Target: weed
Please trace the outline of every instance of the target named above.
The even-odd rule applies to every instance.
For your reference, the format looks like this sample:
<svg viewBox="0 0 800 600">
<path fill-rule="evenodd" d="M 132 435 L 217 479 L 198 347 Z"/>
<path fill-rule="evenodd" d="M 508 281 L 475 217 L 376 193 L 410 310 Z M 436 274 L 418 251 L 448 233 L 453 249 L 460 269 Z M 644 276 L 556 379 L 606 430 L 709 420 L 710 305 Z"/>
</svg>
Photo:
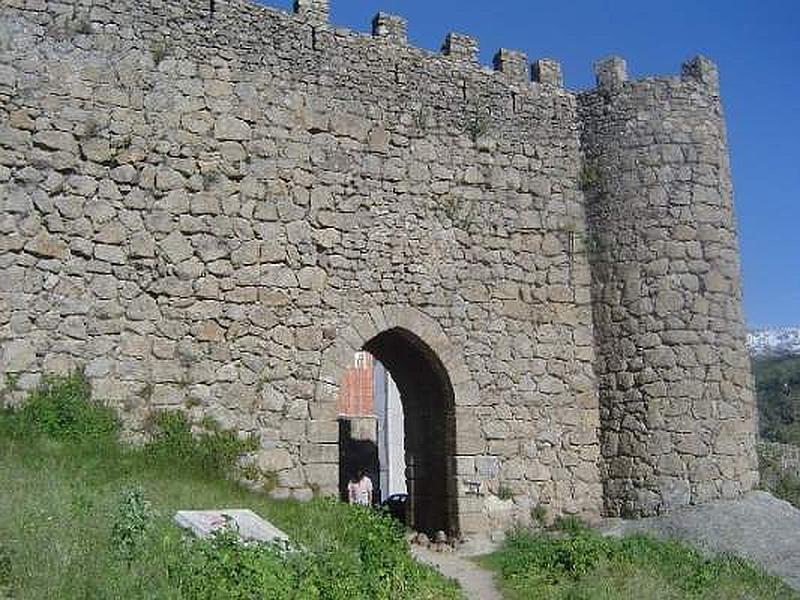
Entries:
<svg viewBox="0 0 800 600">
<path fill-rule="evenodd" d="M 267 493 L 274 491 L 278 486 L 278 476 L 276 472 L 272 471 L 265 471 L 261 473 L 263 484 L 263 490 Z"/>
<path fill-rule="evenodd" d="M 545 524 L 547 517 L 547 510 L 545 506 L 541 504 L 537 504 L 531 511 L 531 517 L 533 521 L 540 524 Z"/>
<path fill-rule="evenodd" d="M 7 592 L 11 585 L 12 567 L 12 559 L 10 550 L 0 543 L 0 596 L 5 592 Z"/>
<path fill-rule="evenodd" d="M 154 392 L 154 386 L 151 382 L 147 382 L 136 394 L 138 396 L 147 404 L 151 403 Z"/>
<path fill-rule="evenodd" d="M 157 68 L 169 54 L 169 48 L 165 41 L 157 41 L 152 43 L 150 47 L 150 51 L 153 62 Z"/>
<path fill-rule="evenodd" d="M 421 135 L 427 131 L 431 118 L 430 108 L 423 106 L 413 113 L 412 117 L 415 130 Z"/>
<path fill-rule="evenodd" d="M 305 503 L 275 501 L 262 494 L 253 494 L 230 480 L 210 476 L 198 466 L 210 466 L 213 473 L 220 467 L 206 456 L 221 447 L 228 457 L 239 451 L 224 449 L 246 442 L 214 425 L 194 437 L 186 417 L 176 414 L 152 417 L 153 437 L 149 445 L 141 449 L 125 448 L 116 440 L 106 446 L 88 445 L 71 436 L 56 439 L 40 435 L 0 435 L 0 505 L 0 595 L 24 598 L 331 598 L 419 598 L 458 599 L 457 587 L 412 559 L 401 530 L 388 518 L 369 510 L 322 498 Z M 234 531 L 225 531 L 212 540 L 187 540 L 169 518 L 177 508 L 220 506 L 246 507 L 264 516 L 288 533 L 297 548 L 293 551 L 263 545 L 238 543 Z M 19 413 L 0 413 L 0 427 L 4 432 L 19 420 Z M 76 425 L 73 430 L 92 427 Z M 147 497 L 140 490 L 146 485 Z"/>
<path fill-rule="evenodd" d="M 514 496 L 513 491 L 508 487 L 502 484 L 499 487 L 497 494 L 498 498 L 505 501 L 509 500 L 513 500 Z"/>
<path fill-rule="evenodd" d="M 53 438 L 96 439 L 109 439 L 115 437 L 119 429 L 119 422 L 114 410 L 90 399 L 91 391 L 90 385 L 82 374 L 77 372 L 65 377 L 45 377 L 37 389 L 32 392 L 20 410 L 12 414 L 13 429 L 20 434 L 29 433 L 43 434 Z"/>
<path fill-rule="evenodd" d="M 555 521 L 553 527 L 555 530 L 567 533 L 574 536 L 586 534 L 590 532 L 589 526 L 577 517 L 571 515 L 564 517 L 558 517 Z"/>
<path fill-rule="evenodd" d="M 312 492 L 312 496 L 315 498 L 321 498 L 322 496 L 321 488 L 319 484 L 314 482 L 310 483 L 310 488 Z"/>
<path fill-rule="evenodd" d="M 15 391 L 18 389 L 18 385 L 20 377 L 19 373 L 5 373 L 4 380 L 5 378 L 5 386 L 8 390 Z"/>
<path fill-rule="evenodd" d="M 599 237 L 594 233 L 587 233 L 578 231 L 573 227 L 563 230 L 567 237 L 567 248 L 568 254 L 572 257 L 581 254 L 586 254 L 590 256 L 597 256 L 603 249 L 603 244 Z"/>
<path fill-rule="evenodd" d="M 256 393 L 260 395 L 266 387 L 270 383 L 271 379 L 270 377 L 265 375 L 261 377 L 256 381 L 255 388 Z"/>
<path fill-rule="evenodd" d="M 53 22 L 48 29 L 48 34 L 59 40 L 71 40 L 77 35 L 88 35 L 93 33 L 93 26 L 88 14 L 82 13 L 78 13 L 61 20 Z"/>
<path fill-rule="evenodd" d="M 92 138 L 97 134 L 100 129 L 100 125 L 96 119 L 89 117 L 83 124 L 83 138 Z"/>
<path fill-rule="evenodd" d="M 462 200 L 451 194 L 447 194 L 442 199 L 441 205 L 445 214 L 451 222 L 452 226 L 465 230 L 468 230 L 474 223 L 477 210 L 476 202 L 472 200 Z"/>
<path fill-rule="evenodd" d="M 130 565 L 141 550 L 143 538 L 151 526 L 156 515 L 150 504 L 145 498 L 141 488 L 136 487 L 124 490 L 120 496 L 115 516 L 113 521 L 110 540 L 113 553 L 119 558 Z"/>
<path fill-rule="evenodd" d="M 200 424 L 205 430 L 196 435 L 192 434 L 192 427 L 185 413 L 178 411 L 160 411 L 150 415 L 150 430 L 151 438 L 144 450 L 154 462 L 181 463 L 184 467 L 212 477 L 224 477 L 233 474 L 237 469 L 236 464 L 239 457 L 258 448 L 258 440 L 254 435 L 242 440 L 234 432 L 222 429 L 219 424 L 209 417 L 204 417 Z"/>
<path fill-rule="evenodd" d="M 262 473 L 260 468 L 255 464 L 251 462 L 247 462 L 249 463 L 242 464 L 238 466 L 238 470 L 239 474 L 243 479 L 254 482 L 262 479 Z"/>
<path fill-rule="evenodd" d="M 110 144 L 113 149 L 118 152 L 127 149 L 131 147 L 133 140 L 132 136 L 129 134 L 124 134 L 113 137 Z M 114 157 L 115 162 L 117 157 Z"/>
<path fill-rule="evenodd" d="M 595 165 L 591 163 L 585 163 L 581 169 L 579 176 L 579 186 L 582 191 L 600 191 L 602 184 L 602 175 L 600 169 Z"/>
<path fill-rule="evenodd" d="M 759 469 L 761 476 L 761 487 L 778 497 L 800 508 L 800 478 L 791 472 L 786 470 L 782 467 L 780 459 L 771 448 L 769 444 L 759 444 Z"/>
<path fill-rule="evenodd" d="M 188 410 L 202 406 L 202 402 L 198 399 L 194 397 L 188 397 L 184 403 L 184 407 Z M 183 387 L 187 387 L 189 384 L 183 381 L 179 384 Z"/>
<path fill-rule="evenodd" d="M 222 176 L 216 168 L 211 169 L 202 173 L 204 189 L 208 190 L 222 181 Z"/>
<path fill-rule="evenodd" d="M 88 15 L 84 14 L 78 14 L 71 22 L 71 29 L 73 33 L 87 35 L 93 33 L 93 28 L 92 23 Z"/>
<path fill-rule="evenodd" d="M 474 115 L 470 116 L 464 123 L 464 130 L 469 136 L 471 140 L 475 143 L 489 131 L 489 119 L 487 115 L 480 111 L 479 111 Z"/>
</svg>

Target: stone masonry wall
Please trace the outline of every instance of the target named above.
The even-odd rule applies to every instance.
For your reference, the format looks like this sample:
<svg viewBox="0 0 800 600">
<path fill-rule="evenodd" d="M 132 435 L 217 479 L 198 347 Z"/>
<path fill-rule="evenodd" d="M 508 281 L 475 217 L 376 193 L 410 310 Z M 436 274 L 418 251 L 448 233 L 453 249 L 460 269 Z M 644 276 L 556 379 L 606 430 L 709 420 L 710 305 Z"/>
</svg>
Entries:
<svg viewBox="0 0 800 600">
<path fill-rule="evenodd" d="M 196 420 L 206 415 L 262 441 L 257 464 L 278 475 L 277 497 L 309 498 L 313 489 L 335 494 L 337 483 L 336 390 L 348 356 L 380 332 L 397 326 L 410 330 L 433 350 L 448 372 L 455 395 L 458 516 L 462 532 L 492 527 L 481 497 L 469 496 L 466 481 L 478 479 L 489 493 L 511 490 L 518 519 L 528 518 L 533 504 L 590 518 L 601 510 L 599 415 L 588 259 L 573 248 L 574 237 L 587 235 L 581 189 L 578 98 L 560 88 L 560 71 L 551 60 L 536 64 L 537 83 L 528 81 L 527 58 L 515 52 L 500 53 L 495 73 L 476 66 L 474 40 L 449 35 L 443 57 L 406 46 L 403 21 L 380 14 L 374 38 L 327 27 L 327 2 L 299 2 L 297 17 L 238 1 L 190 2 L 178 0 L 3 0 L 0 15 L 0 374 L 5 402 L 18 402 L 43 374 L 83 368 L 97 397 L 118 406 L 133 437 L 154 409 L 185 409 Z"/>
<path fill-rule="evenodd" d="M 682 78 L 627 82 L 623 60 L 607 59 L 597 67 L 599 89 L 579 97 L 585 155 L 581 181 L 587 192 L 587 210 L 591 232 L 587 246 L 593 262 L 594 313 L 601 395 L 602 444 L 606 509 L 609 514 L 628 516 L 657 514 L 676 506 L 734 496 L 753 487 L 758 479 L 755 446 L 754 390 L 745 343 L 737 241 L 724 124 L 720 107 L 716 67 L 701 57 L 685 65 Z"/>
</svg>

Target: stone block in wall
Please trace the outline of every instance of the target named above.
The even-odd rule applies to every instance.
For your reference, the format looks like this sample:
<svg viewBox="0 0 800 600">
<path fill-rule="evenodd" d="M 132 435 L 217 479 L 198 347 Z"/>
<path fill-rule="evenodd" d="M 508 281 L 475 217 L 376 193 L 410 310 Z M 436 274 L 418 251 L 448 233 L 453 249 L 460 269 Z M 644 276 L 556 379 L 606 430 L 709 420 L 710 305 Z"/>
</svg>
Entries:
<svg viewBox="0 0 800 600">
<path fill-rule="evenodd" d="M 35 363 L 36 357 L 35 349 L 30 341 L 21 339 L 6 342 L 3 344 L 2 361 L 0 364 L 5 372 L 10 373 L 15 373 L 25 371 Z"/>
<path fill-rule="evenodd" d="M 300 447 L 300 459 L 304 464 L 321 463 L 334 463 L 338 461 L 339 457 L 339 445 L 330 443 L 332 444 L 305 444 Z"/>
<path fill-rule="evenodd" d="M 325 489 L 338 488 L 339 480 L 339 472 L 338 465 L 334 463 L 325 464 L 321 463 L 317 463 L 307 465 L 303 467 L 308 484 L 318 486 Z"/>
<path fill-rule="evenodd" d="M 309 421 L 307 424 L 306 433 L 308 441 L 316 443 L 338 443 L 339 429 L 338 421 Z"/>
<path fill-rule="evenodd" d="M 286 449 L 280 448 L 271 448 L 259 451 L 256 461 L 257 466 L 265 472 L 277 472 L 286 470 L 291 468 L 293 464 L 292 457 Z"/>
</svg>

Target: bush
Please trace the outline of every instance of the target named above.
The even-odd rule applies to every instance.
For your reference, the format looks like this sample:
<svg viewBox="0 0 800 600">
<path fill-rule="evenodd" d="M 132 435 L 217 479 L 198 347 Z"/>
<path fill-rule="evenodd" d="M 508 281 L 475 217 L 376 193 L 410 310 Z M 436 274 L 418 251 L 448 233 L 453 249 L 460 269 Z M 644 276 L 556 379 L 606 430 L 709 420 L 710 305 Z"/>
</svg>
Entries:
<svg viewBox="0 0 800 600">
<path fill-rule="evenodd" d="M 118 507 L 112 523 L 111 538 L 111 546 L 115 555 L 130 564 L 139 553 L 145 536 L 152 525 L 156 514 L 151 505 L 145 498 L 143 491 L 139 488 L 130 488 L 123 491 L 120 497 Z"/>
<path fill-rule="evenodd" d="M 119 421 L 113 409 L 91 400 L 91 387 L 83 375 L 77 372 L 65 377 L 45 377 L 39 387 L 29 394 L 28 398 L 21 408 L 9 415 L 8 422 L 13 432 L 18 434 L 35 433 L 59 439 L 91 440 L 116 438 L 119 428 Z"/>
<path fill-rule="evenodd" d="M 191 424 L 185 413 L 178 411 L 161 411 L 154 413 L 151 419 L 151 439 L 145 447 L 145 454 L 155 462 L 174 466 L 178 465 L 212 477 L 226 477 L 237 469 L 236 463 L 240 456 L 259 448 L 257 437 L 252 436 L 245 439 L 239 438 L 235 432 L 221 429 L 217 423 L 208 418 L 201 422 L 204 430 L 193 435 Z"/>
<path fill-rule="evenodd" d="M 301 598 L 335 600 L 388 600 L 398 598 L 458 598 L 455 588 L 447 584 L 436 586 L 430 573 L 411 559 L 401 531 L 392 519 L 365 508 L 343 506 L 329 500 L 314 501 L 313 510 L 340 513 L 342 528 L 355 532 L 357 539 L 353 546 L 331 545 L 304 547 L 288 551 L 276 545 L 240 543 L 234 530 L 228 529 L 207 540 L 181 541 L 179 550 L 170 554 L 173 558 L 168 567 L 170 577 L 186 598 L 218 598 L 233 599 L 266 598 L 274 600 Z"/>
<path fill-rule="evenodd" d="M 209 540 L 182 541 L 177 552 L 170 553 L 171 561 L 168 567 L 169 575 L 186 599 L 205 598 L 234 599 L 267 598 L 274 599 L 290 598 L 297 587 L 297 570 L 290 567 L 275 547 L 264 544 L 245 545 L 240 543 L 236 532 L 224 530 Z"/>
</svg>

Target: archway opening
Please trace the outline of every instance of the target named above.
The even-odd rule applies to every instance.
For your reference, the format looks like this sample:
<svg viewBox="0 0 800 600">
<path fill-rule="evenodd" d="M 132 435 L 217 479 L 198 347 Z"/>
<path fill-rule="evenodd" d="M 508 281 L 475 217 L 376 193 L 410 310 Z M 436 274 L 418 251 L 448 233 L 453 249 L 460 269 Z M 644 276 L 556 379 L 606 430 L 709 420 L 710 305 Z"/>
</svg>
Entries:
<svg viewBox="0 0 800 600">
<path fill-rule="evenodd" d="M 360 358 L 356 357 L 356 369 L 348 368 L 343 384 L 361 398 L 372 392 L 372 399 L 379 397 L 378 409 L 368 401 L 358 400 L 343 409 L 340 398 L 340 488 L 345 499 L 347 485 L 355 471 L 363 469 L 368 472 L 376 487 L 376 500 L 380 500 L 380 485 L 397 480 L 397 461 L 391 456 L 401 452 L 407 501 L 404 511 L 406 524 L 416 530 L 432 534 L 440 530 L 452 536 L 458 534 L 457 501 L 455 470 L 455 422 L 453 389 L 445 368 L 432 349 L 413 333 L 401 328 L 393 328 L 379 334 L 364 344 L 363 350 L 390 374 L 382 412 L 378 388 L 385 385 L 379 374 L 381 370 L 361 365 L 362 376 L 358 374 Z M 399 395 L 402 411 L 393 410 L 391 399 L 394 386 Z M 402 431 L 402 438 L 392 437 L 391 431 Z M 396 447 L 402 441 L 402 450 Z"/>
</svg>

